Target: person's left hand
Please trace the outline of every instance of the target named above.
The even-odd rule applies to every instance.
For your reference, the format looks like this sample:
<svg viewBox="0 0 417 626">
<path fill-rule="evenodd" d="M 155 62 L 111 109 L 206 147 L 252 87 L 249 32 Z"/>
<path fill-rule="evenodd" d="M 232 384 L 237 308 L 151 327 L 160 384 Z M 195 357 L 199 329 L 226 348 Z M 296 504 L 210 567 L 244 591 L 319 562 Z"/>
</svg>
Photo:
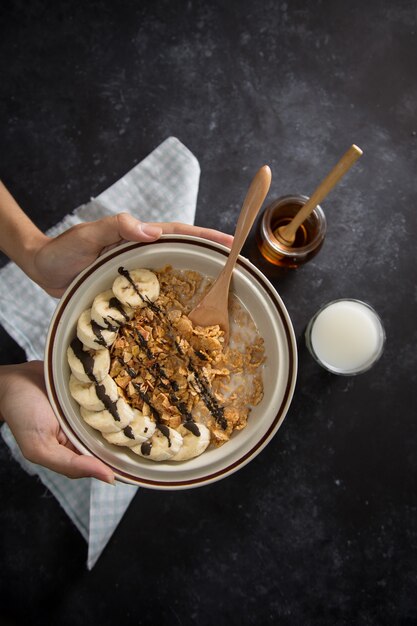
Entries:
<svg viewBox="0 0 417 626">
<path fill-rule="evenodd" d="M 87 222 L 74 226 L 55 238 L 45 238 L 33 258 L 31 276 L 46 292 L 55 297 L 60 297 L 73 278 L 106 250 L 125 241 L 147 242 L 156 240 L 163 234 L 181 234 L 192 235 L 214 241 L 230 247 L 233 241 L 233 237 L 216 230 L 184 224 L 177 222 L 146 223 L 138 220 L 126 212 L 103 218 L 94 222 Z"/>
<path fill-rule="evenodd" d="M 79 454 L 70 442 L 60 427 L 47 398 L 44 381 L 42 361 L 33 361 L 17 365 L 4 366 L 0 367 L 0 415 L 6 421 L 16 440 L 25 458 L 30 461 L 72 478 L 93 477 L 108 483 L 114 484 L 114 476 L 112 470 L 95 457 Z"/>
</svg>

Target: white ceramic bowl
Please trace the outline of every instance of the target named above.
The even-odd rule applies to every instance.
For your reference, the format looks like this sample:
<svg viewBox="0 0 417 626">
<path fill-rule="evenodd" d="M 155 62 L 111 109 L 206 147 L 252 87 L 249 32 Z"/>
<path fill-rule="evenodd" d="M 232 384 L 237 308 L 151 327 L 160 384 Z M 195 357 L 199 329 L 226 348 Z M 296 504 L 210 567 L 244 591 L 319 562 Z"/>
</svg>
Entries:
<svg viewBox="0 0 417 626">
<path fill-rule="evenodd" d="M 236 471 L 256 456 L 274 436 L 282 423 L 292 400 L 297 375 L 297 353 L 295 337 L 290 317 L 280 297 L 265 276 L 244 257 L 239 256 L 230 287 L 250 312 L 265 342 L 266 361 L 264 367 L 264 396 L 260 404 L 252 409 L 245 429 L 234 433 L 229 441 L 219 448 L 209 449 L 198 457 L 182 463 L 155 462 L 139 457 L 127 449 L 113 446 L 105 441 L 99 432 L 88 426 L 81 417 L 78 405 L 69 393 L 69 368 L 66 355 L 68 345 L 75 334 L 79 314 L 91 305 L 95 295 L 111 287 L 120 266 L 130 269 L 141 267 L 157 269 L 169 264 L 178 269 L 192 269 L 211 277 L 216 277 L 224 264 L 228 251 L 224 246 L 191 236 L 166 235 L 156 242 L 147 244 L 128 243 L 106 253 L 79 275 L 69 287 L 59 303 L 51 321 L 46 344 L 45 365 L 45 376 L 49 399 L 63 430 L 69 439 L 80 452 L 96 456 L 112 468 L 117 479 L 129 483 L 157 489 L 180 489 L 201 486 L 221 479 Z"/>
</svg>

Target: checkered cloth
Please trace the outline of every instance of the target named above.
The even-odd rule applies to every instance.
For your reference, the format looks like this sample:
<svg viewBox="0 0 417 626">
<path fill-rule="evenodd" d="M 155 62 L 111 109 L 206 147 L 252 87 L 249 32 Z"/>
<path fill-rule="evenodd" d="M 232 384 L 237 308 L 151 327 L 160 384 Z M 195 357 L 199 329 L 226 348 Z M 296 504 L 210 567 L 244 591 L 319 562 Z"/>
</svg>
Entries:
<svg viewBox="0 0 417 626">
<path fill-rule="evenodd" d="M 176 138 L 170 137 L 110 188 L 77 209 L 49 231 L 48 235 L 55 236 L 78 222 L 95 220 L 124 210 L 145 221 L 179 221 L 190 224 L 194 223 L 200 172 L 199 164 L 193 154 Z M 55 496 L 88 543 L 87 568 L 92 569 L 137 491 L 137 487 L 120 483 L 113 486 L 94 479 L 84 479 L 72 480 L 28 461 L 23 457 L 6 423 L 0 430 L 14 457 L 28 473 L 38 476 L 42 482 Z M 14 263 L 9 263 L 0 273 L 0 322 L 13 339 L 25 350 L 28 360 L 42 359 L 48 326 L 57 302 L 29 279 Z"/>
</svg>

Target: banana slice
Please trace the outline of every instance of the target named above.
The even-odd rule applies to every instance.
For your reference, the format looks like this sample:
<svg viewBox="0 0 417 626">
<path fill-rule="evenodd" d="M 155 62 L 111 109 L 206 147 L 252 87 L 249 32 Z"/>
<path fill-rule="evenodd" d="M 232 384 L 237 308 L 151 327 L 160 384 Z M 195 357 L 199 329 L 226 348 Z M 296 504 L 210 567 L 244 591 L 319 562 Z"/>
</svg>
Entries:
<svg viewBox="0 0 417 626">
<path fill-rule="evenodd" d="M 109 443 L 120 446 L 126 446 L 131 448 L 144 442 L 154 434 L 155 430 L 155 423 L 145 416 L 137 409 L 132 409 L 134 416 L 132 420 L 128 426 L 118 432 L 106 433 L 102 431 L 103 436 Z"/>
<path fill-rule="evenodd" d="M 91 309 L 91 319 L 97 323 L 100 327 L 105 328 L 111 331 L 117 331 L 119 327 L 133 317 L 134 310 L 131 308 L 122 304 L 116 297 L 111 289 L 97 295 L 94 300 Z"/>
<path fill-rule="evenodd" d="M 107 409 L 111 412 L 116 410 L 116 402 L 119 398 L 117 386 L 114 380 L 108 375 L 99 383 L 84 383 L 80 381 L 73 375 L 70 375 L 69 389 L 72 396 L 78 403 L 81 406 L 90 411 L 100 411 Z"/>
<path fill-rule="evenodd" d="M 84 345 L 91 349 L 97 350 L 101 347 L 109 347 L 114 341 L 116 339 L 117 333 L 101 327 L 93 320 L 91 320 L 91 309 L 87 309 L 79 317 L 77 325 L 77 336 Z"/>
<path fill-rule="evenodd" d="M 80 412 L 85 422 L 93 428 L 102 432 L 103 433 L 117 433 L 122 430 L 131 423 L 135 416 L 134 410 L 132 408 L 123 398 L 119 397 L 115 404 L 116 404 L 115 410 L 112 414 L 109 410 L 105 409 L 101 411 L 92 411 L 88 410 L 83 407 L 80 407 Z"/>
<path fill-rule="evenodd" d="M 158 425 L 152 437 L 147 441 L 137 446 L 132 447 L 132 451 L 141 456 L 154 461 L 163 461 L 170 460 L 177 454 L 181 447 L 183 439 L 179 432 L 167 426 Z"/>
<path fill-rule="evenodd" d="M 92 351 L 86 348 L 76 336 L 71 342 L 67 350 L 67 357 L 69 365 L 73 375 L 80 381 L 85 383 L 98 382 L 102 381 L 109 373 L 110 367 L 110 354 L 108 349 L 101 349 Z"/>
<path fill-rule="evenodd" d="M 112 287 L 113 292 L 116 297 L 121 303 L 130 307 L 144 307 L 149 301 L 153 302 L 158 298 L 160 289 L 159 281 L 156 275 L 148 269 L 136 269 L 128 271 L 122 268 L 119 268 L 120 275 L 115 280 Z"/>
<path fill-rule="evenodd" d="M 177 430 L 181 435 L 183 439 L 183 444 L 176 455 L 172 457 L 171 461 L 184 461 L 198 456 L 204 452 L 210 443 L 210 430 L 204 425 L 199 423 L 191 422 L 188 427 L 183 424 L 178 427 Z"/>
</svg>

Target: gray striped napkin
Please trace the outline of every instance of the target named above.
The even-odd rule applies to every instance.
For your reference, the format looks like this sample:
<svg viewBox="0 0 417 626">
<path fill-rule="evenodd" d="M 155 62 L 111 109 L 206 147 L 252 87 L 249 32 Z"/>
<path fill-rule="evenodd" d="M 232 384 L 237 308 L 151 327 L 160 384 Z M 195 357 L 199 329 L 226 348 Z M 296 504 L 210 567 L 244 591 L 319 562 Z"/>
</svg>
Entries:
<svg viewBox="0 0 417 626">
<path fill-rule="evenodd" d="M 48 231 L 48 235 L 55 236 L 75 224 L 96 219 L 123 211 L 127 211 L 144 221 L 180 221 L 191 225 L 194 221 L 200 174 L 199 163 L 192 153 L 176 138 L 170 136 L 148 156 L 108 189 L 64 218 L 61 222 Z M 72 480 L 25 460 L 6 423 L 1 430 L 3 438 L 9 447 L 13 456 L 29 474 L 38 476 L 44 485 L 52 492 L 88 543 L 87 568 L 92 569 L 137 491 L 135 486 L 117 483 L 115 487 L 93 479 Z M 26 276 L 14 263 L 10 263 L 0 271 L 0 322 L 12 338 L 25 350 L 28 360 L 42 359 L 48 326 L 57 302 L 31 281 Z"/>
</svg>

